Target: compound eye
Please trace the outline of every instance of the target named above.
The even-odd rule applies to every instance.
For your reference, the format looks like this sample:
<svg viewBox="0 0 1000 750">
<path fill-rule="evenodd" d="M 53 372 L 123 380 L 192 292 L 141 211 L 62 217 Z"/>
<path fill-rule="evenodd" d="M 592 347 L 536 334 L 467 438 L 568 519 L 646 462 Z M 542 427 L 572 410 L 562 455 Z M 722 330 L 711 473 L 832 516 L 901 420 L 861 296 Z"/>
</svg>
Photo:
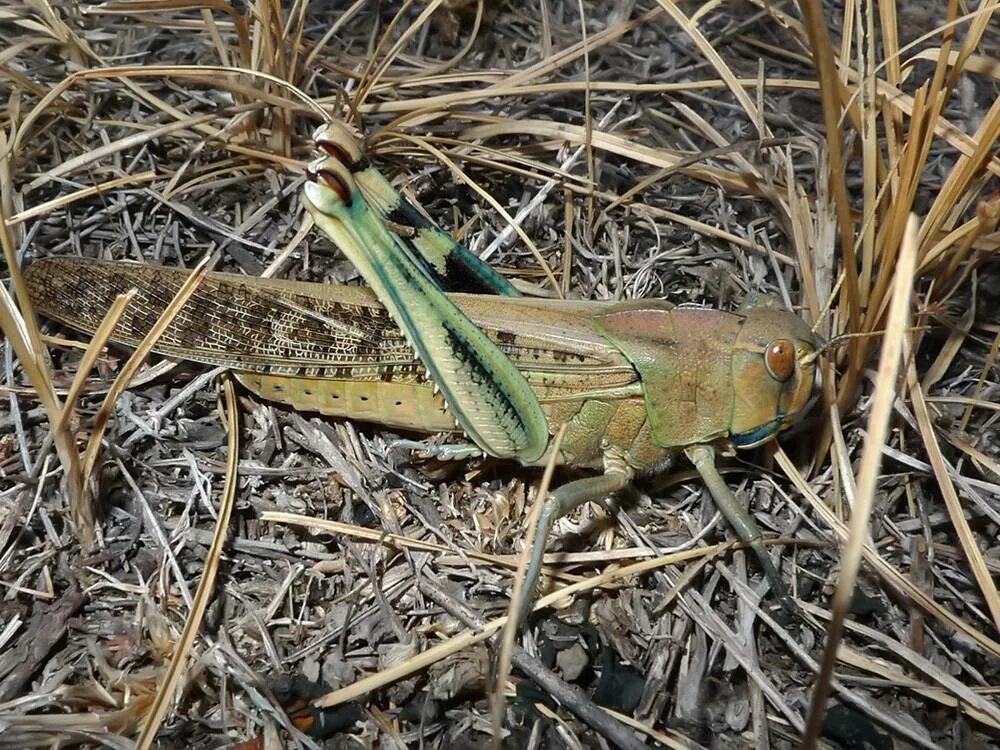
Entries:
<svg viewBox="0 0 1000 750">
<path fill-rule="evenodd" d="M 796 350 L 793 342 L 785 339 L 780 339 L 772 342 L 768 345 L 765 355 L 765 364 L 769 374 L 779 382 L 784 382 L 790 379 L 794 373 L 796 364 Z"/>
</svg>

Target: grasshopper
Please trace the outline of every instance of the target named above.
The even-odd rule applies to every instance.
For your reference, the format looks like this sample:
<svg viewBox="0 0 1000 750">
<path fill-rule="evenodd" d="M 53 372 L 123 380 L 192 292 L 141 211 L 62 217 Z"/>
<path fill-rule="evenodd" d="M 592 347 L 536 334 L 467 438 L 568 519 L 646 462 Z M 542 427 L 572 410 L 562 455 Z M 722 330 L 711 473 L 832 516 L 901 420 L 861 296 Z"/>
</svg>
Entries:
<svg viewBox="0 0 1000 750">
<path fill-rule="evenodd" d="M 335 242 L 356 267 L 369 286 L 328 285 L 210 272 L 158 342 L 155 351 L 169 357 L 230 368 L 241 384 L 262 398 L 301 410 L 371 422 L 420 434 L 447 433 L 452 441 L 432 448 L 445 459 L 487 454 L 533 467 L 554 463 L 600 471 L 557 488 L 544 499 L 519 609 L 519 623 L 532 610 L 547 537 L 556 519 L 576 508 L 622 491 L 637 475 L 664 470 L 679 452 L 686 453 L 736 534 L 754 551 L 774 592 L 786 607 L 791 606 L 781 578 L 764 546 L 760 529 L 720 476 L 715 464 L 716 451 L 749 448 L 770 440 L 793 421 L 811 399 L 819 342 L 802 318 L 759 298 L 735 312 L 673 306 L 659 299 L 624 302 L 526 299 L 490 267 L 453 240 L 400 195 L 365 156 L 348 127 L 332 121 L 312 137 L 322 155 L 308 167 L 303 199 L 318 228 Z M 137 293 L 112 334 L 112 341 L 132 347 L 141 341 L 188 275 L 182 270 L 134 263 L 51 257 L 31 264 L 26 276 L 33 303 L 47 318 L 93 334 L 115 296 L 135 287 Z M 565 424 L 564 437 L 556 450 L 554 437 Z"/>
</svg>

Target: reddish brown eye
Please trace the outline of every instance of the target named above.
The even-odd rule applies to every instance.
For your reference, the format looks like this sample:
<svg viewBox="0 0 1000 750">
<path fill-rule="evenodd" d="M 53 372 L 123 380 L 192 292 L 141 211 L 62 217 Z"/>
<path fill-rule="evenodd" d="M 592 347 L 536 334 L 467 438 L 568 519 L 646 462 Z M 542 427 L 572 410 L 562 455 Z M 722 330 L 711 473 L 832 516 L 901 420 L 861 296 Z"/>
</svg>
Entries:
<svg viewBox="0 0 1000 750">
<path fill-rule="evenodd" d="M 769 344 L 765 354 L 765 364 L 770 375 L 780 382 L 785 382 L 794 374 L 796 362 L 794 343 L 788 340 L 780 339 L 774 341 Z"/>
</svg>

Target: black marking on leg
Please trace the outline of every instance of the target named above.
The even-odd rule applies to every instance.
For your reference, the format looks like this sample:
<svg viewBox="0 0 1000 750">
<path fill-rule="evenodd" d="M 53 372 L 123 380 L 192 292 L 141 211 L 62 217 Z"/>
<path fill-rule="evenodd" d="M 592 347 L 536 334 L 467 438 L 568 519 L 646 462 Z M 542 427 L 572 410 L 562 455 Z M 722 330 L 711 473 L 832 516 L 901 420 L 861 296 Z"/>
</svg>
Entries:
<svg viewBox="0 0 1000 750">
<path fill-rule="evenodd" d="M 403 199 L 392 209 L 386 215 L 386 219 L 396 224 L 413 227 L 419 229 L 436 228 L 426 217 L 407 201 Z"/>
<path fill-rule="evenodd" d="M 449 347 L 456 361 L 462 365 L 467 373 L 471 382 L 478 387 L 494 413 L 498 418 L 498 424 L 513 445 L 520 447 L 527 432 L 527 428 L 509 396 L 497 381 L 494 373 L 485 361 L 477 355 L 467 340 L 446 322 L 442 321 L 448 340 Z"/>
<path fill-rule="evenodd" d="M 342 159 L 347 164 L 348 170 L 352 173 L 359 173 L 364 171 L 371 167 L 371 163 L 367 156 L 363 156 L 353 163 L 348 163 Z"/>
<path fill-rule="evenodd" d="M 397 225 L 411 227 L 425 234 L 422 240 L 430 246 L 439 245 L 444 246 L 440 251 L 443 256 L 445 266 L 443 274 L 419 252 L 413 243 L 409 245 L 420 262 L 422 267 L 427 270 L 441 289 L 447 292 L 458 293 L 489 294 L 494 295 L 498 293 L 497 282 L 475 267 L 480 262 L 468 250 L 455 241 L 404 198 L 400 197 L 398 204 L 384 216 L 386 221 Z"/>
<path fill-rule="evenodd" d="M 447 278 L 447 290 L 451 292 L 497 295 L 497 288 L 461 258 L 456 251 L 452 251 L 445 256 L 445 274 Z"/>
</svg>

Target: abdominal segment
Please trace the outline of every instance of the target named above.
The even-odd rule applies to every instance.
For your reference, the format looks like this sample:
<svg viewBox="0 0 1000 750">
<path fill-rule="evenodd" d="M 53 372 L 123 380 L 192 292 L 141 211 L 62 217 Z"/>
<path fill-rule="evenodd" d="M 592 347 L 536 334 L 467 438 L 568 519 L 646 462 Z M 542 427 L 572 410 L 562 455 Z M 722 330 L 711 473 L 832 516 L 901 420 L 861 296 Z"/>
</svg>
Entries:
<svg viewBox="0 0 1000 750">
<path fill-rule="evenodd" d="M 454 418 L 447 408 L 440 393 L 434 393 L 430 383 L 419 383 L 341 380 L 276 376 L 256 373 L 238 372 L 235 377 L 247 388 L 262 398 L 290 406 L 297 410 L 318 412 L 322 414 L 376 423 L 390 428 L 432 433 L 457 431 Z"/>
</svg>

